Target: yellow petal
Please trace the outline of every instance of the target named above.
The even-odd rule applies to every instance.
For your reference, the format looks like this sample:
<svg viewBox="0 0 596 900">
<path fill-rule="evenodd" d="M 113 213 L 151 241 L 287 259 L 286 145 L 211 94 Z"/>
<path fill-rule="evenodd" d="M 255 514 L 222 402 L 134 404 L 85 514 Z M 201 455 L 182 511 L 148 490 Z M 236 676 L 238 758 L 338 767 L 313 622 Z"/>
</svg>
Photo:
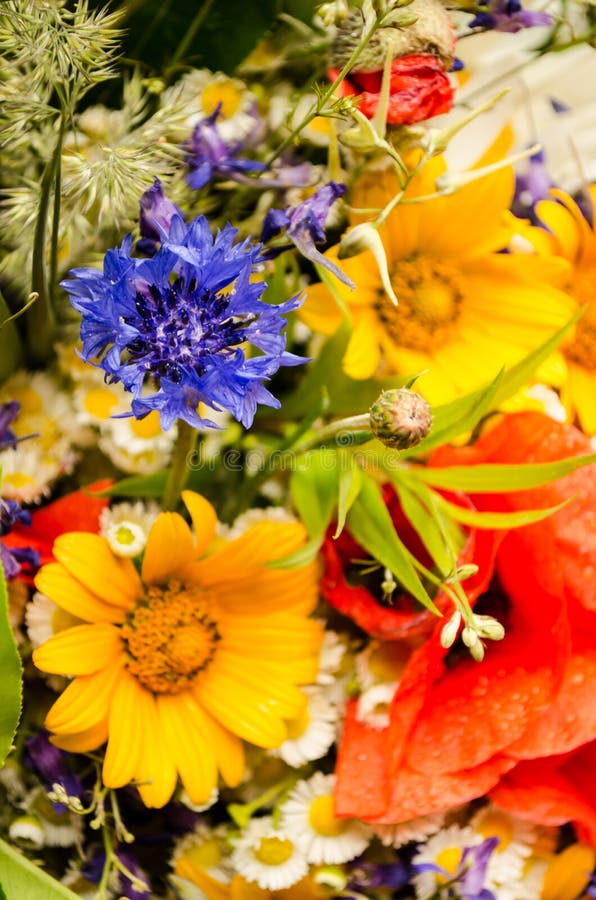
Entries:
<svg viewBox="0 0 596 900">
<path fill-rule="evenodd" d="M 51 563 L 42 567 L 35 579 L 36 588 L 48 597 L 58 606 L 75 616 L 86 621 L 97 623 L 122 623 L 126 616 L 125 610 L 107 604 L 85 588 L 81 583 L 71 576 L 63 566 L 57 563 Z"/>
<path fill-rule="evenodd" d="M 92 624 L 72 627 L 56 634 L 33 652 L 33 663 L 44 672 L 73 676 L 91 674 L 109 665 L 118 658 L 123 649 L 119 629 L 109 624 Z"/>
<path fill-rule="evenodd" d="M 238 737 L 222 726 L 205 712 L 205 716 L 209 721 L 211 732 L 211 741 L 215 754 L 217 765 L 223 779 L 229 787 L 236 787 L 242 780 L 246 768 L 244 749 L 242 742 Z"/>
<path fill-rule="evenodd" d="M 539 900 L 575 900 L 587 886 L 592 872 L 596 863 L 596 852 L 593 848 L 580 844 L 572 844 L 553 858 L 546 872 Z"/>
<path fill-rule="evenodd" d="M 568 383 L 566 391 L 569 395 L 571 405 L 575 408 L 583 430 L 588 435 L 596 434 L 596 371 L 590 371 L 570 361 L 568 365 L 569 373 Z"/>
<path fill-rule="evenodd" d="M 293 718 L 302 710 L 305 704 L 304 694 L 295 684 L 301 680 L 304 663 L 308 665 L 308 674 L 311 680 L 317 675 L 318 667 L 316 658 L 310 666 L 310 660 L 298 660 L 290 661 L 286 664 L 261 662 L 224 651 L 218 651 L 217 656 L 210 668 L 212 682 L 216 681 L 221 675 L 231 679 L 235 678 L 239 689 L 253 694 L 257 703 L 268 705 L 283 718 Z M 196 688 L 206 692 L 208 688 L 200 678 Z"/>
<path fill-rule="evenodd" d="M 157 703 L 161 725 L 161 733 L 191 801 L 195 803 L 204 803 L 208 801 L 217 783 L 217 771 L 214 751 L 209 739 L 210 734 L 201 718 L 201 713 L 193 696 L 188 691 L 177 694 L 162 694 L 157 697 Z"/>
<path fill-rule="evenodd" d="M 274 748 L 280 746 L 287 737 L 287 728 L 274 705 L 260 702 L 262 694 L 251 689 L 247 690 L 240 684 L 235 676 L 222 672 L 212 675 L 213 665 L 203 675 L 194 689 L 195 696 L 201 704 L 221 725 L 240 737 L 264 748 Z"/>
<path fill-rule="evenodd" d="M 218 602 L 226 611 L 237 615 L 245 614 L 249 617 L 254 616 L 254 603 L 258 601 L 258 609 L 261 614 L 269 614 L 284 610 L 307 615 L 314 610 L 318 600 L 318 568 L 314 563 L 303 569 L 264 569 L 259 572 L 248 575 L 243 579 L 221 581 L 216 587 Z"/>
<path fill-rule="evenodd" d="M 241 616 L 225 616 L 220 619 L 220 627 L 221 641 L 218 649 L 254 656 L 263 660 L 277 660 L 282 661 L 296 659 L 316 654 L 322 641 L 323 627 L 321 623 L 285 612 L 247 620 Z"/>
<path fill-rule="evenodd" d="M 202 555 L 214 539 L 217 523 L 217 515 L 213 506 L 203 496 L 191 491 L 182 491 L 182 497 L 183 501 L 190 514 L 194 531 L 195 555 Z"/>
<path fill-rule="evenodd" d="M 162 584 L 170 578 L 175 577 L 194 555 L 194 547 L 190 528 L 179 514 L 171 512 L 162 512 L 156 519 L 149 533 L 142 565 L 142 579 L 147 584 Z"/>
<path fill-rule="evenodd" d="M 203 869 L 196 866 L 186 857 L 182 856 L 177 859 L 174 864 L 174 871 L 176 875 L 193 883 L 199 889 L 201 896 L 203 895 L 209 900 L 230 900 L 230 887 L 226 884 L 215 879 L 207 872 Z"/>
<path fill-rule="evenodd" d="M 145 733 L 142 727 L 148 717 L 143 710 L 149 705 L 154 703 L 153 695 L 140 686 L 136 679 L 124 669 L 120 674 L 112 700 L 109 718 L 109 738 L 103 765 L 103 781 L 106 786 L 114 788 L 121 787 L 133 780 L 137 772 L 144 742 L 155 740 L 158 736 Z"/>
<path fill-rule="evenodd" d="M 67 687 L 48 712 L 45 724 L 49 731 L 64 734 L 75 734 L 95 727 L 108 716 L 114 690 L 123 666 L 124 659 L 123 655 L 118 661 L 105 669 L 91 675 L 77 677 Z"/>
<path fill-rule="evenodd" d="M 355 318 L 355 324 L 342 363 L 344 370 L 349 377 L 358 380 L 370 378 L 376 373 L 380 359 L 380 335 L 382 328 L 374 311 L 360 311 Z"/>
<path fill-rule="evenodd" d="M 578 226 L 578 221 L 583 218 L 577 207 L 573 204 L 578 214 L 576 219 L 571 209 L 550 200 L 539 201 L 536 207 L 536 213 L 538 217 L 554 235 L 558 243 L 559 252 L 568 260 L 574 262 L 581 256 L 581 233 Z"/>
<path fill-rule="evenodd" d="M 106 742 L 108 734 L 108 719 L 106 718 L 93 727 L 75 734 L 63 735 L 54 735 L 50 737 L 50 741 L 56 746 L 68 752 L 88 752 L 96 749 Z"/>
<path fill-rule="evenodd" d="M 333 334 L 341 324 L 342 318 L 342 312 L 327 287 L 322 282 L 308 287 L 305 302 L 298 312 L 300 317 L 308 327 L 319 334 L 328 335 Z"/>
<path fill-rule="evenodd" d="M 162 738 L 161 725 L 155 697 L 151 694 L 150 703 L 143 704 L 140 710 L 140 728 L 145 737 L 142 746 L 135 780 L 139 782 L 138 790 L 145 806 L 153 808 L 160 808 L 168 802 L 175 790 L 177 779 L 177 772 L 174 760 L 169 753 L 165 742 Z"/>
<path fill-rule="evenodd" d="M 72 532 L 58 536 L 53 547 L 54 557 L 84 586 L 96 594 L 105 602 L 129 611 L 143 594 L 143 588 L 133 563 L 129 560 L 115 557 L 106 540 L 98 535 L 84 532 Z"/>
</svg>

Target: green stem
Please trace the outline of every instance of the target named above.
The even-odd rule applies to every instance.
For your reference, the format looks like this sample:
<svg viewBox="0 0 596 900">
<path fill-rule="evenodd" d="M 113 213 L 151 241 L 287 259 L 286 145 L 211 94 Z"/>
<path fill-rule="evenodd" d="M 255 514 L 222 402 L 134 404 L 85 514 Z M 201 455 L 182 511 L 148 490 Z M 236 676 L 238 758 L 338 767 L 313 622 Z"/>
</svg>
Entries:
<svg viewBox="0 0 596 900">
<path fill-rule="evenodd" d="M 39 365 L 46 363 L 52 356 L 55 327 L 55 316 L 49 288 L 46 258 L 46 236 L 50 198 L 60 167 L 64 126 L 64 118 L 62 117 L 54 150 L 46 166 L 41 180 L 39 204 L 34 236 L 32 270 L 31 292 L 40 296 L 27 312 L 27 349 L 30 360 Z M 56 213 L 56 202 L 53 211 Z"/>
<path fill-rule="evenodd" d="M 10 310 L 1 292 L 0 293 L 0 380 L 5 379 L 17 369 L 21 363 L 23 354 L 21 339 Z"/>
<path fill-rule="evenodd" d="M 266 163 L 269 167 L 281 154 L 285 149 L 291 145 L 305 127 L 318 115 L 323 114 L 326 105 L 344 80 L 362 52 L 368 44 L 380 24 L 377 18 L 364 32 L 360 41 L 334 81 L 321 97 L 315 102 L 309 111 L 269 158 Z"/>
<path fill-rule="evenodd" d="M 323 427 L 308 439 L 292 448 L 292 450 L 296 455 L 333 443 L 339 446 L 349 446 L 355 443 L 361 443 L 372 438 L 369 413 L 364 413 L 335 421 Z"/>
<path fill-rule="evenodd" d="M 178 426 L 178 431 L 171 465 L 162 500 L 163 510 L 175 510 L 179 503 L 181 492 L 184 488 L 189 472 L 188 457 L 195 449 L 198 437 L 197 430 L 184 421 L 179 419 Z"/>
<path fill-rule="evenodd" d="M 179 60 L 182 59 L 202 26 L 210 11 L 214 3 L 214 0 L 205 0 L 205 1 L 194 17 L 184 36 L 180 42 L 168 66 L 173 68 Z"/>
</svg>

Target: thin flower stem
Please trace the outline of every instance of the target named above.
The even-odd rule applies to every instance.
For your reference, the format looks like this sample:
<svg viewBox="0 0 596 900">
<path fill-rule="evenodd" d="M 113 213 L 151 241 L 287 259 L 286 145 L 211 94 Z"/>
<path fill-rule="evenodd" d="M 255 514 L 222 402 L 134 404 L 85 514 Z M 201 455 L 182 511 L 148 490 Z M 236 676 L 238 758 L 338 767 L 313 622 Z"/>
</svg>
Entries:
<svg viewBox="0 0 596 900">
<path fill-rule="evenodd" d="M 376 18 L 364 32 L 360 41 L 334 81 L 324 93 L 313 105 L 309 111 L 269 158 L 267 162 L 268 167 L 291 145 L 305 127 L 318 115 L 324 113 L 326 105 L 333 96 L 335 92 L 345 79 L 362 52 L 366 47 L 381 23 Z"/>
<path fill-rule="evenodd" d="M 184 36 L 180 42 L 169 64 L 169 68 L 173 68 L 180 59 L 182 59 L 205 21 L 214 4 L 214 0 L 205 0 L 193 19 Z"/>
<path fill-rule="evenodd" d="M 51 300 L 54 308 L 56 301 L 55 293 L 57 285 L 60 216 L 61 204 L 62 169 L 61 162 L 62 145 L 64 134 L 64 115 L 62 115 L 60 120 L 59 143 L 60 151 L 57 156 L 55 169 L 54 194 L 50 255 L 49 290 Z"/>
<path fill-rule="evenodd" d="M 178 432 L 174 448 L 171 467 L 168 476 L 162 500 L 163 510 L 175 510 L 179 504 L 181 491 L 184 489 L 189 473 L 188 456 L 195 450 L 198 438 L 198 431 L 183 420 L 178 421 Z"/>
<path fill-rule="evenodd" d="M 313 435 L 302 443 L 292 448 L 293 452 L 298 455 L 330 443 L 335 443 L 340 446 L 345 446 L 354 443 L 372 439 L 372 433 L 370 429 L 370 415 L 365 413 L 332 422 L 319 430 Z"/>
</svg>

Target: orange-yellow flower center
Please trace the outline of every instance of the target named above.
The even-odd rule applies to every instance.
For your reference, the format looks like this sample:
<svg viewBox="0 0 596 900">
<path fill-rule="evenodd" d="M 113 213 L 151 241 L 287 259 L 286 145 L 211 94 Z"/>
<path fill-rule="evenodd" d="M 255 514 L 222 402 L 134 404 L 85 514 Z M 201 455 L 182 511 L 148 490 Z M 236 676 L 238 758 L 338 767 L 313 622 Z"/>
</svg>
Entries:
<svg viewBox="0 0 596 900">
<path fill-rule="evenodd" d="M 314 831 L 325 837 L 336 837 L 342 833 L 345 827 L 345 821 L 336 817 L 334 811 L 334 799 L 332 795 L 324 795 L 315 798 L 310 804 L 309 813 L 309 822 Z"/>
<path fill-rule="evenodd" d="M 256 859 L 262 864 L 272 866 L 277 866 L 286 862 L 292 857 L 294 850 L 293 844 L 289 840 L 276 837 L 265 837 L 260 840 L 258 845 L 253 852 Z"/>
<path fill-rule="evenodd" d="M 457 270 L 447 263 L 421 256 L 399 261 L 391 274 L 391 283 L 400 304 L 396 307 L 384 292 L 379 296 L 377 311 L 391 338 L 403 347 L 424 352 L 432 352 L 446 343 L 452 326 L 459 316 L 462 299 L 462 295 L 459 287 Z"/>
<path fill-rule="evenodd" d="M 439 852 L 434 862 L 452 876 L 456 875 L 462 856 L 462 849 L 454 847 L 452 848 L 446 848 Z M 442 884 L 447 883 L 448 878 L 438 873 L 435 876 L 436 882 Z"/>
<path fill-rule="evenodd" d="M 189 687 L 199 673 L 207 667 L 214 657 L 219 636 L 216 623 L 208 614 L 208 596 L 198 588 L 186 588 L 172 582 L 167 588 L 150 587 L 143 601 L 137 606 L 121 630 L 128 651 L 127 668 L 143 686 L 156 693 L 177 693 Z"/>
<path fill-rule="evenodd" d="M 576 272 L 571 289 L 574 297 L 578 300 L 579 305 L 589 304 L 585 312 L 576 327 L 573 340 L 564 348 L 564 352 L 569 360 L 588 370 L 596 370 L 596 302 L 594 298 L 596 291 L 596 267 L 583 267 Z"/>
</svg>

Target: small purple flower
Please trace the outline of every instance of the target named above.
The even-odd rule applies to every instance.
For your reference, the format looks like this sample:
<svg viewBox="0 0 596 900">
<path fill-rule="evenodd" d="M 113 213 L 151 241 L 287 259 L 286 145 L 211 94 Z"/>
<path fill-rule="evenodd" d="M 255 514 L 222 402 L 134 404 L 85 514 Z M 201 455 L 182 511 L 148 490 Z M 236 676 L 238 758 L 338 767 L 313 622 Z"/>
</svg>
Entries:
<svg viewBox="0 0 596 900">
<path fill-rule="evenodd" d="M 27 547 L 17 548 L 7 548 L 0 539 L 0 560 L 5 578 L 10 581 L 19 574 L 22 568 L 26 568 L 32 574 L 39 566 L 39 552 Z M 29 512 L 22 509 L 16 501 L 0 498 L 0 537 L 7 535 L 16 523 L 21 523 L 27 526 L 31 524 L 31 517 Z"/>
<path fill-rule="evenodd" d="M 407 885 L 412 875 L 412 867 L 400 861 L 393 863 L 376 864 L 372 863 L 356 862 L 349 865 L 349 878 L 346 888 L 348 895 L 352 890 L 358 894 L 366 894 L 366 890 L 382 888 L 392 890 L 397 890 Z"/>
<path fill-rule="evenodd" d="M 499 842 L 499 837 L 492 837 L 473 847 L 466 847 L 463 851 L 461 859 L 455 874 L 449 872 L 442 867 L 434 863 L 413 863 L 412 867 L 415 872 L 433 872 L 442 876 L 454 890 L 454 895 L 461 900 L 496 900 L 495 894 L 490 890 L 484 887 L 486 879 L 488 865 L 492 854 Z"/>
<path fill-rule="evenodd" d="M 530 156 L 528 163 L 528 168 L 526 174 L 516 174 L 516 180 L 515 193 L 512 204 L 512 213 L 521 218 L 529 218 L 534 225 L 538 224 L 538 219 L 535 213 L 535 204 L 547 197 L 553 184 L 545 164 L 544 153 L 540 150 Z"/>
<path fill-rule="evenodd" d="M 76 797 L 80 799 L 83 793 L 83 788 L 79 777 L 68 770 L 65 753 L 50 743 L 47 732 L 41 730 L 38 734 L 26 740 L 26 751 L 28 764 L 37 771 L 45 783 L 47 790 L 51 790 L 54 784 L 58 784 L 62 786 L 69 797 Z M 65 811 L 63 804 L 53 803 L 56 812 L 61 813 Z"/>
<path fill-rule="evenodd" d="M 199 190 L 215 177 L 219 177 L 235 181 L 241 184 L 265 189 L 272 188 L 298 187 L 308 185 L 312 178 L 312 167 L 308 162 L 296 165 L 280 163 L 270 169 L 262 162 L 237 156 L 243 146 L 242 141 L 230 146 L 222 137 L 217 126 L 217 121 L 220 111 L 220 104 L 212 114 L 198 122 L 193 131 L 187 146 L 187 161 L 191 170 L 186 177 L 189 186 Z"/>
<path fill-rule="evenodd" d="M 113 881 L 117 882 L 118 896 L 126 897 L 130 900 L 148 900 L 152 895 L 150 883 L 146 874 L 130 850 L 118 848 L 115 853 L 116 861 L 113 871 Z M 105 850 L 94 844 L 89 850 L 84 863 L 81 868 L 81 873 L 85 879 L 94 884 L 98 884 L 102 876 L 106 861 Z M 133 877 L 129 878 L 118 866 L 118 862 Z"/>
<path fill-rule="evenodd" d="M 207 220 L 202 216 L 187 224 L 179 214 L 173 214 L 166 231 L 155 217 L 151 220 L 162 242 L 152 259 L 132 258 L 130 235 L 119 248 L 106 252 L 103 272 L 90 268 L 72 270 L 73 279 L 61 283 L 71 296 L 72 305 L 82 314 L 81 334 L 84 360 L 97 360 L 111 382 L 120 382 L 133 394 L 132 413 L 138 419 L 157 409 L 165 431 L 179 418 L 198 428 L 219 426 L 198 414 L 199 402 L 217 410 L 226 409 L 241 423 L 250 428 L 258 403 L 279 408 L 279 402 L 262 384 L 282 366 L 301 364 L 304 360 L 285 351 L 285 315 L 301 306 L 298 295 L 275 307 L 259 299 L 268 285 L 262 280 L 253 281 L 251 276 L 261 268 L 261 246 L 252 244 L 249 239 L 236 243 L 237 229 L 227 225 L 213 237 Z M 260 353 L 247 357 L 244 348 L 248 343 Z M 158 390 L 146 395 L 147 381 Z"/>
<path fill-rule="evenodd" d="M 524 10 L 519 0 L 491 0 L 481 5 L 487 7 L 479 12 L 469 24 L 469 28 L 481 30 L 493 30 L 511 33 L 515 33 L 526 28 L 552 25 L 552 17 L 546 12 Z"/>
<path fill-rule="evenodd" d="M 17 439 L 10 426 L 19 413 L 20 404 L 15 400 L 0 404 L 0 451 L 11 447 L 16 448 Z"/>
<path fill-rule="evenodd" d="M 295 207 L 290 207 L 284 210 L 270 209 L 264 219 L 261 238 L 265 243 L 285 229 L 285 234 L 306 258 L 326 268 L 343 282 L 353 289 L 354 284 L 337 266 L 316 249 L 316 244 L 325 241 L 325 223 L 331 207 L 335 201 L 345 193 L 347 186 L 331 181 Z M 284 251 L 287 247 L 269 249 L 266 253 L 269 259 Z"/>
<path fill-rule="evenodd" d="M 137 251 L 151 255 L 156 251 L 161 240 L 161 233 L 169 234 L 172 218 L 177 215 L 183 218 L 181 210 L 173 203 L 166 198 L 160 180 L 155 178 L 154 185 L 143 194 L 140 200 L 140 215 L 139 222 L 141 239 L 137 244 Z"/>
</svg>

